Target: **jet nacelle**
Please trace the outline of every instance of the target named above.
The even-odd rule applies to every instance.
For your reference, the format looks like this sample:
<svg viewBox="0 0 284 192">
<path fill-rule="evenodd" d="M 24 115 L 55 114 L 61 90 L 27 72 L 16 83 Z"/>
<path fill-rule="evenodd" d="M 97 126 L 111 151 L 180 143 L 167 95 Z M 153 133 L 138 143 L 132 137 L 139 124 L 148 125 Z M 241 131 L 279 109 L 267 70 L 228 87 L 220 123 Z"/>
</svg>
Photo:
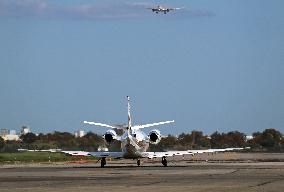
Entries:
<svg viewBox="0 0 284 192">
<path fill-rule="evenodd" d="M 114 131 L 116 130 L 109 130 L 104 134 L 104 138 L 107 143 L 110 144 L 115 140 L 118 140 L 118 137 L 116 132 Z"/>
<path fill-rule="evenodd" d="M 160 142 L 161 138 L 161 134 L 159 130 L 155 129 L 153 130 L 151 130 L 148 135 L 150 143 L 153 144 L 158 144 Z"/>
</svg>

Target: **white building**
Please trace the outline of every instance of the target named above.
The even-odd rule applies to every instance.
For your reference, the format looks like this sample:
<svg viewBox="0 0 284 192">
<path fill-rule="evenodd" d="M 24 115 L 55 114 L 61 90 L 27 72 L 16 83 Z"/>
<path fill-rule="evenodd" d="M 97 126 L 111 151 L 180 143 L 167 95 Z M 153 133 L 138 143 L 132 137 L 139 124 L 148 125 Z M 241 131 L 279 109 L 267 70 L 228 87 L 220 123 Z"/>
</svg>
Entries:
<svg viewBox="0 0 284 192">
<path fill-rule="evenodd" d="M 2 137 L 8 134 L 8 129 L 4 128 L 3 127 L 0 131 L 0 136 L 2 136 Z"/>
<path fill-rule="evenodd" d="M 10 142 L 11 140 L 18 141 L 19 139 L 19 135 L 16 135 L 16 131 L 15 130 L 1 129 L 0 132 L 0 137 L 2 137 L 5 141 L 9 140 Z"/>
<path fill-rule="evenodd" d="M 74 134 L 76 138 L 85 136 L 86 135 L 85 131 L 80 129 L 80 130 L 74 132 Z"/>
<path fill-rule="evenodd" d="M 0 136 L 6 141 L 16 141 L 20 140 L 19 135 L 14 134 L 10 135 L 12 134 L 6 134 L 8 135 Z"/>
<path fill-rule="evenodd" d="M 253 138 L 253 136 L 251 135 L 246 135 L 246 141 L 252 140 Z"/>
<path fill-rule="evenodd" d="M 12 135 L 16 135 L 16 130 L 9 130 L 9 134 Z"/>
</svg>

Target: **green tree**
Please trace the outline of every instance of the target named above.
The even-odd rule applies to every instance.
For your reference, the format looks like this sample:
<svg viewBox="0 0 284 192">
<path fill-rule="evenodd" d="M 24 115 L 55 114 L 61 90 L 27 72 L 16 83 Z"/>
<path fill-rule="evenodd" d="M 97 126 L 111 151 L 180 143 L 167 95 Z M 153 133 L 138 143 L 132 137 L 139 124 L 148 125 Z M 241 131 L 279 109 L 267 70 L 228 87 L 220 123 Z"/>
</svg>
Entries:
<svg viewBox="0 0 284 192">
<path fill-rule="evenodd" d="M 191 134 L 187 134 L 183 133 L 178 136 L 178 141 L 180 145 L 188 148 L 191 148 L 193 141 L 192 135 Z"/>
<path fill-rule="evenodd" d="M 223 148 L 225 145 L 225 141 L 224 134 L 222 134 L 216 131 L 217 132 L 214 132 L 211 136 L 211 141 L 210 139 L 211 144 L 211 148 Z"/>
<path fill-rule="evenodd" d="M 279 151 L 280 150 L 284 150 L 284 139 L 281 133 L 275 129 L 273 128 L 268 128 L 270 129 L 266 129 L 261 133 L 262 132 L 257 132 L 253 133 L 253 139 L 248 141 L 249 146 L 255 150 L 275 150 Z"/>
<path fill-rule="evenodd" d="M 263 147 L 270 147 L 268 148 L 275 147 L 279 147 L 282 139 L 283 139 L 281 133 L 278 131 L 272 128 L 268 129 L 266 129 L 262 134 L 262 139 L 260 143 Z"/>
<path fill-rule="evenodd" d="M 4 139 L 0 136 L 0 150 L 2 150 L 4 148 L 5 144 L 5 143 Z"/>
<path fill-rule="evenodd" d="M 162 138 L 160 142 L 159 141 L 159 146 L 164 149 L 174 149 L 177 144 L 178 144 L 177 139 L 175 136 L 169 135 L 166 137 Z"/>
<path fill-rule="evenodd" d="M 228 147 L 244 147 L 246 145 L 245 134 L 237 131 L 231 131 L 233 132 L 229 132 L 223 136 L 225 136 L 225 142 L 227 146 L 228 144 Z"/>
<path fill-rule="evenodd" d="M 177 149 L 179 145 L 178 146 L 178 141 L 176 137 L 171 135 L 166 136 L 168 137 L 163 137 L 159 143 L 157 144 L 150 144 L 149 152 L 150 151 L 161 151 Z"/>
<path fill-rule="evenodd" d="M 191 143 L 193 149 L 207 148 L 210 147 L 210 142 L 209 138 L 206 137 L 208 136 L 204 136 L 202 131 L 192 131 L 191 133 L 192 143 L 192 145 Z"/>
<path fill-rule="evenodd" d="M 17 152 L 19 148 L 23 148 L 20 142 L 18 141 L 5 141 L 5 144 L 3 148 L 2 149 L 3 152 L 7 152 L 9 153 L 13 152 Z"/>
<path fill-rule="evenodd" d="M 25 143 L 30 144 L 36 141 L 37 140 L 37 136 L 33 133 L 26 133 L 28 134 L 21 135 L 20 138 L 24 144 Z"/>
<path fill-rule="evenodd" d="M 85 149 L 86 150 L 95 151 L 97 150 L 99 146 L 104 146 L 105 144 L 103 137 L 100 135 L 98 135 L 92 132 L 88 132 L 84 137 L 80 138 L 78 138 L 80 147 Z"/>
</svg>

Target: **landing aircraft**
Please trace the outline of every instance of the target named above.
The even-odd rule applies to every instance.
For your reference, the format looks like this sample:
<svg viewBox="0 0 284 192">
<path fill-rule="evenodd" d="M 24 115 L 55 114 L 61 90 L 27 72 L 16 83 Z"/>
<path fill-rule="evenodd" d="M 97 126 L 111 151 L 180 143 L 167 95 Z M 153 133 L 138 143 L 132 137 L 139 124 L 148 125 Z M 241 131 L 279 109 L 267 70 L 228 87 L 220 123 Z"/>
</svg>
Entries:
<svg viewBox="0 0 284 192">
<path fill-rule="evenodd" d="M 159 130 L 155 129 L 151 130 L 148 135 L 144 133 L 141 129 L 161 125 L 172 123 L 175 121 L 173 120 L 141 125 L 132 125 L 131 116 L 130 98 L 131 97 L 127 96 L 128 120 L 127 125 L 110 125 L 102 123 L 93 122 L 85 121 L 83 123 L 91 125 L 99 126 L 103 127 L 110 128 L 104 135 L 103 137 L 106 143 L 110 145 L 116 140 L 121 141 L 121 152 L 98 151 L 98 152 L 72 151 L 60 151 L 67 154 L 76 156 L 80 155 L 83 156 L 93 156 L 101 158 L 101 167 L 104 167 L 106 164 L 106 157 L 118 158 L 133 159 L 137 159 L 137 165 L 140 166 L 140 158 L 148 158 L 150 159 L 155 158 L 160 158 L 163 160 L 161 162 L 163 166 L 167 167 L 167 157 L 176 156 L 183 156 L 187 154 L 191 155 L 199 153 L 210 153 L 227 151 L 240 150 L 244 148 L 233 148 L 219 149 L 197 150 L 178 151 L 156 152 L 147 152 L 150 143 L 153 144 L 157 144 L 161 141 L 162 136 Z M 116 133 L 115 129 L 122 130 L 123 132 L 122 136 L 120 136 Z"/>
<path fill-rule="evenodd" d="M 158 7 L 147 8 L 147 9 L 151 9 L 152 11 L 157 13 L 158 14 L 160 12 L 166 14 L 170 11 L 182 9 L 183 8 L 170 8 L 164 7 L 160 5 L 156 6 Z"/>
</svg>

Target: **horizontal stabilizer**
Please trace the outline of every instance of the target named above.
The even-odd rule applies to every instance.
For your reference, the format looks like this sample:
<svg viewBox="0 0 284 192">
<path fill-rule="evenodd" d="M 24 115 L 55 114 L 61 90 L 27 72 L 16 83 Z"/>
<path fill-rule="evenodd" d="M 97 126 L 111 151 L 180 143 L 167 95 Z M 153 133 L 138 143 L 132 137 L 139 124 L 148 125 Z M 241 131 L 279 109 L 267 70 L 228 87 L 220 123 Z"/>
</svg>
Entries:
<svg viewBox="0 0 284 192">
<path fill-rule="evenodd" d="M 146 128 L 154 126 L 166 124 L 173 123 L 174 121 L 173 119 L 172 121 L 168 121 L 155 123 L 142 125 L 136 125 L 131 128 L 133 129 L 137 129 Z"/>
<path fill-rule="evenodd" d="M 114 126 L 106 124 L 93 122 L 84 121 L 83 123 L 86 124 L 94 125 L 104 127 L 115 129 L 123 129 L 123 128 L 118 126 Z"/>
</svg>

